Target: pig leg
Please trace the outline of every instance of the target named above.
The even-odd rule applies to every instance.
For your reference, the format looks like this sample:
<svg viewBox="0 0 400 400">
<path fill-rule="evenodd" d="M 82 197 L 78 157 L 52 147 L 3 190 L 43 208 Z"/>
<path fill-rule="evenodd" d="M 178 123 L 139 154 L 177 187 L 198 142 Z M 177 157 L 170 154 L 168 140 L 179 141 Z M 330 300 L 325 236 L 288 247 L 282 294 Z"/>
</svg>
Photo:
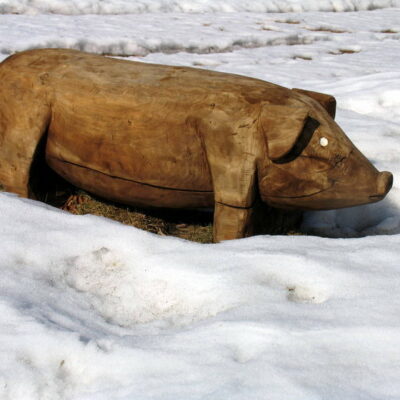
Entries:
<svg viewBox="0 0 400 400">
<path fill-rule="evenodd" d="M 257 143 L 256 128 L 257 117 L 251 115 L 252 109 L 242 119 L 234 120 L 228 115 L 222 117 L 211 120 L 214 124 L 199 125 L 206 154 L 212 177 L 215 203 L 213 235 L 214 243 L 222 240 L 242 238 L 251 235 L 253 227 L 254 209 L 253 205 L 255 200 L 257 180 L 256 175 L 256 166 L 257 150 L 262 147 Z"/>
<path fill-rule="evenodd" d="M 241 238 L 253 235 L 254 225 L 254 221 L 255 211 L 253 207 L 247 208 L 242 208 L 225 205 L 220 203 L 216 203 L 215 208 L 214 215 L 213 236 L 214 242 L 219 242 L 223 240 L 227 240 Z"/>
<path fill-rule="evenodd" d="M 35 92 L 33 87 L 31 92 L 24 93 L 23 88 L 17 94 L 9 84 L 9 87 L 4 80 L 0 83 L 0 183 L 4 190 L 16 193 L 23 197 L 33 197 L 29 188 L 29 182 L 31 165 L 39 142 L 46 130 L 48 124 L 50 113 L 50 108 L 42 98 Z"/>
</svg>

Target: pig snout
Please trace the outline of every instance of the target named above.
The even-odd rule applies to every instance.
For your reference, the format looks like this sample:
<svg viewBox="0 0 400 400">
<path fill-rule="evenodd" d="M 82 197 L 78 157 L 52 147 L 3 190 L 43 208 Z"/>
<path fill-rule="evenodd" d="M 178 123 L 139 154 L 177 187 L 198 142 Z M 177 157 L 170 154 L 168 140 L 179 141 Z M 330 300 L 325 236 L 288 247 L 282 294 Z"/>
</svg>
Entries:
<svg viewBox="0 0 400 400">
<path fill-rule="evenodd" d="M 393 182 L 393 175 L 388 171 L 379 172 L 357 148 L 353 148 L 346 161 L 344 161 L 344 165 L 333 169 L 330 174 L 335 179 L 335 184 L 332 189 L 338 192 L 344 201 L 344 206 L 349 206 L 365 204 L 376 202 L 383 199 L 391 189 Z"/>
<path fill-rule="evenodd" d="M 376 194 L 371 195 L 370 198 L 373 200 L 377 200 L 383 199 L 390 190 L 392 188 L 393 182 L 393 176 L 390 172 L 386 171 L 382 172 L 380 172 L 377 179 L 377 190 Z"/>
</svg>

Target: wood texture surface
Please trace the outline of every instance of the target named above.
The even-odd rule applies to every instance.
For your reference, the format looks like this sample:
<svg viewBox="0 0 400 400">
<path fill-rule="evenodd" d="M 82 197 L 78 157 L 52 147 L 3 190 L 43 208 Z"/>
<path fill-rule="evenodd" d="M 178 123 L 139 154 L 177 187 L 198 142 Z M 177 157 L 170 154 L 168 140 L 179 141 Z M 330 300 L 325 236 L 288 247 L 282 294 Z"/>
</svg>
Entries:
<svg viewBox="0 0 400 400">
<path fill-rule="evenodd" d="M 191 68 L 157 65 L 113 59 L 71 50 L 46 49 L 24 52 L 11 56 L 0 65 L 0 181 L 6 189 L 27 197 L 32 197 L 29 187 L 31 166 L 40 140 L 45 140 L 47 162 L 56 172 L 75 185 L 111 200 L 144 207 L 165 207 L 188 208 L 214 207 L 214 241 L 252 236 L 258 214 L 253 204 L 261 199 L 269 206 L 298 209 L 326 209 L 352 206 L 380 200 L 390 191 L 392 176 L 389 172 L 379 173 L 355 147 L 334 121 L 336 102 L 332 96 L 300 89 L 289 89 L 263 81 L 241 76 Z"/>
</svg>

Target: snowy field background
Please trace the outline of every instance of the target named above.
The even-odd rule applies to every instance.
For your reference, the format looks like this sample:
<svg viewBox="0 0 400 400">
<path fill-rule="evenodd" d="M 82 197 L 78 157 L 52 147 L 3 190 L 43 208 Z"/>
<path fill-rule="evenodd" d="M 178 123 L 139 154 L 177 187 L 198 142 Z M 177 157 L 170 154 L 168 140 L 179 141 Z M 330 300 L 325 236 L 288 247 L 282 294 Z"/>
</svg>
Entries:
<svg viewBox="0 0 400 400">
<path fill-rule="evenodd" d="M 191 66 L 248 75 L 290 87 L 299 87 L 333 94 L 338 100 L 337 120 L 351 138 L 379 169 L 393 172 L 395 185 L 385 200 L 377 204 L 338 211 L 307 213 L 303 226 L 309 236 L 261 236 L 213 245 L 202 245 L 167 237 L 161 237 L 94 216 L 74 216 L 43 204 L 0 192 L 0 399 L 9 400 L 266 399 L 271 400 L 400 399 L 400 189 L 400 0 L 259 1 L 119 0 L 40 0 L 30 1 L 0 0 L 0 61 L 16 51 L 39 47 L 68 47 L 141 61 Z"/>
</svg>

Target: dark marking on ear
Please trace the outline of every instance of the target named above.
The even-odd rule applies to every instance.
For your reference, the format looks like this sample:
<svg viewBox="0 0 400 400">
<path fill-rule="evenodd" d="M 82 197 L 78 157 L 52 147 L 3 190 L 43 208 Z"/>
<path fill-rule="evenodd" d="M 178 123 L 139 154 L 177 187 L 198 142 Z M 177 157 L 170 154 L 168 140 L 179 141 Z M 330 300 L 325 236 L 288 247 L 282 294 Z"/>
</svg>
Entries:
<svg viewBox="0 0 400 400">
<path fill-rule="evenodd" d="M 272 161 L 282 159 L 286 154 L 290 152 L 293 147 L 298 140 L 304 128 L 304 126 L 309 115 L 309 106 L 296 107 L 283 105 L 268 105 L 262 108 L 260 117 L 262 130 L 267 144 L 267 155 Z"/>
<path fill-rule="evenodd" d="M 305 122 L 304 127 L 298 139 L 289 153 L 277 160 L 272 161 L 277 164 L 282 164 L 290 162 L 297 158 L 307 146 L 312 138 L 313 134 L 320 124 L 318 121 L 310 117 L 308 117 Z"/>
</svg>

